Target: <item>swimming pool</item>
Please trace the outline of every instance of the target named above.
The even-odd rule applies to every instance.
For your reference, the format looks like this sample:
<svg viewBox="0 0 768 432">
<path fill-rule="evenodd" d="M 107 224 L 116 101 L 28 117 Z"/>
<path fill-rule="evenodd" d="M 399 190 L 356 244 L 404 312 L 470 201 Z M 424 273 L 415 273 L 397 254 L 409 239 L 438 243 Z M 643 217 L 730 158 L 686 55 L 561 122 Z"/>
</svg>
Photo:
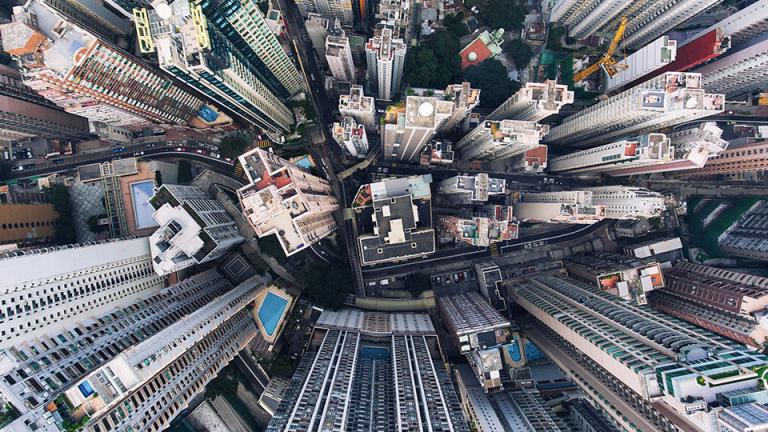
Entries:
<svg viewBox="0 0 768 432">
<path fill-rule="evenodd" d="M 285 299 L 269 291 L 266 295 L 258 312 L 258 317 L 262 325 L 269 336 L 273 336 L 276 328 L 288 303 L 289 302 Z"/>
<path fill-rule="evenodd" d="M 153 195 L 154 182 L 150 179 L 145 181 L 137 182 L 130 185 L 131 189 L 132 201 L 136 223 L 136 228 L 139 229 L 154 227 L 159 226 L 152 217 L 154 210 L 148 201 Z"/>
</svg>

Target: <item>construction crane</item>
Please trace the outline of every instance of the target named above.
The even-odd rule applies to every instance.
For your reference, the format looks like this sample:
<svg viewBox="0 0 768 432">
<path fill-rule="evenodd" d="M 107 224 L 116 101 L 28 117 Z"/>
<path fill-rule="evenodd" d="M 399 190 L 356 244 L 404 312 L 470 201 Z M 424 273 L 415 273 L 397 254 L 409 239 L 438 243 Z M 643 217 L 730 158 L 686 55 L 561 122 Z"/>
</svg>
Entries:
<svg viewBox="0 0 768 432">
<path fill-rule="evenodd" d="M 626 69 L 628 65 L 617 62 L 614 58 L 614 54 L 617 49 L 620 42 L 623 37 L 625 31 L 628 24 L 628 17 L 622 16 L 619 26 L 607 50 L 603 55 L 600 60 L 575 75 L 573 79 L 574 83 L 581 81 L 595 72 L 602 68 L 607 73 L 609 77 L 613 77 L 620 70 Z"/>
</svg>

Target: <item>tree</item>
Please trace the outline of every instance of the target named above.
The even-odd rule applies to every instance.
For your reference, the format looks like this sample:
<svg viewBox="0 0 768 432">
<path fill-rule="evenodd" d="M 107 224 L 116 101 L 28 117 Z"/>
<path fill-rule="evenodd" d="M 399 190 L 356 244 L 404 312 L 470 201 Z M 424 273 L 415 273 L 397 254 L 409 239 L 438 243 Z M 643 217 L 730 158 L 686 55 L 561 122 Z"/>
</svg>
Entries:
<svg viewBox="0 0 768 432">
<path fill-rule="evenodd" d="M 518 70 L 525 68 L 531 60 L 533 53 L 529 45 L 519 39 L 515 39 L 505 44 L 505 50 L 509 55 L 515 64 Z"/>
<path fill-rule="evenodd" d="M 466 26 L 463 21 L 463 14 L 459 13 L 455 14 L 447 14 L 443 20 L 443 24 L 448 31 L 449 32 L 457 36 L 463 36 L 468 34 L 468 30 Z"/>
<path fill-rule="evenodd" d="M 404 73 L 410 85 L 418 87 L 430 87 L 435 80 L 439 79 L 438 72 L 437 58 L 431 49 L 424 46 L 417 46 L 407 51 L 404 69 Z"/>
<path fill-rule="evenodd" d="M 336 310 L 342 308 L 345 300 L 349 292 L 349 287 L 353 286 L 354 282 L 349 268 L 345 267 L 335 266 L 326 262 L 317 262 L 302 269 L 301 278 L 307 288 L 301 294 L 313 302 L 331 310 Z"/>
<path fill-rule="evenodd" d="M 486 24 L 494 29 L 503 28 L 506 30 L 518 31 L 522 29 L 523 22 L 528 11 L 524 6 L 519 3 L 519 0 L 488 0 L 485 6 L 481 8 L 479 15 Z"/>
<path fill-rule="evenodd" d="M 163 182 L 162 178 L 162 174 L 160 170 L 156 170 L 158 171 L 155 171 L 155 186 L 159 187 L 162 186 Z"/>
<path fill-rule="evenodd" d="M 442 61 L 449 61 L 460 52 L 461 48 L 459 37 L 455 34 L 449 31 L 441 31 L 434 34 L 432 38 L 429 42 L 429 45 L 437 58 Z"/>
<path fill-rule="evenodd" d="M 497 60 L 493 59 L 488 59 L 481 63 L 473 66 L 467 69 L 464 74 L 464 78 L 471 83 L 473 88 L 481 89 L 480 106 L 489 109 L 495 109 L 515 92 L 520 89 L 520 83 L 507 79 L 507 72 L 503 64 Z"/>
<path fill-rule="evenodd" d="M 180 160 L 178 163 L 178 182 L 182 184 L 192 181 L 193 177 L 191 167 L 191 163 L 187 160 Z"/>
<path fill-rule="evenodd" d="M 411 49 L 407 52 L 404 73 L 410 86 L 434 89 L 442 89 L 451 83 L 461 79 L 461 61 L 459 56 L 460 46 L 459 38 L 454 33 L 443 31 L 435 34 L 429 43 Z"/>
<path fill-rule="evenodd" d="M 224 157 L 235 158 L 244 153 L 248 146 L 249 142 L 245 135 L 240 133 L 237 133 L 226 136 L 219 145 L 219 152 Z"/>
<path fill-rule="evenodd" d="M 72 205 L 70 201 L 69 191 L 67 187 L 62 184 L 54 184 L 47 190 L 49 200 L 53 205 L 55 210 L 59 215 L 54 225 L 54 236 L 56 244 L 63 245 L 76 243 L 77 239 L 73 228 L 74 224 L 72 213 Z"/>
<path fill-rule="evenodd" d="M 418 272 L 408 276 L 405 280 L 405 287 L 411 294 L 414 298 L 418 298 L 421 293 L 426 290 L 430 289 L 430 277 L 427 273 Z"/>
</svg>

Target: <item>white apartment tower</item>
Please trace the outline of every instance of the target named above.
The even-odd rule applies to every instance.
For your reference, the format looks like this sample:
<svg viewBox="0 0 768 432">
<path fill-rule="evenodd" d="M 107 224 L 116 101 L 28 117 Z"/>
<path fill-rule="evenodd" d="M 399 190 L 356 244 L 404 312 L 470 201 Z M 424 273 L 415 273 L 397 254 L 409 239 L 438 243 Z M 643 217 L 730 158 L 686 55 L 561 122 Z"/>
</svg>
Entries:
<svg viewBox="0 0 768 432">
<path fill-rule="evenodd" d="M 478 126 L 456 143 L 455 148 L 461 154 L 463 159 L 474 160 L 484 160 L 488 161 L 504 159 L 520 154 L 537 147 L 542 137 L 547 134 L 549 126 L 536 123 L 532 121 L 505 120 L 499 121 L 493 121 L 487 120 Z"/>
<path fill-rule="evenodd" d="M 768 35 L 749 45 L 696 69 L 696 72 L 702 74 L 704 86 L 711 91 L 725 94 L 728 98 L 732 98 L 757 91 L 768 89 L 768 75 L 766 71 L 768 67 Z"/>
<path fill-rule="evenodd" d="M 334 29 L 329 32 L 327 37 L 325 46 L 326 50 L 325 55 L 329 68 L 334 78 L 341 82 L 354 83 L 356 80 L 356 70 L 353 61 L 349 40 L 343 30 Z"/>
<path fill-rule="evenodd" d="M 243 167 L 249 184 L 238 190 L 238 194 L 245 218 L 258 236 L 276 235 L 278 240 L 286 255 L 290 256 L 309 247 L 335 230 L 336 226 L 333 213 L 339 208 L 339 204 L 328 181 L 313 175 L 293 164 L 261 149 L 255 149 L 240 156 L 239 161 Z"/>
<path fill-rule="evenodd" d="M 355 157 L 363 158 L 367 155 L 369 147 L 367 136 L 364 126 L 356 122 L 354 118 L 345 115 L 341 122 L 334 123 L 332 127 L 332 135 L 341 148 L 350 154 Z"/>
<path fill-rule="evenodd" d="M 577 39 L 584 39 L 595 34 L 613 35 L 622 16 L 630 16 L 630 20 L 624 34 L 624 44 L 629 47 L 636 48 L 642 47 L 690 18 L 717 4 L 718 0 L 686 0 L 682 1 L 670 0 L 639 2 L 628 0 L 560 0 L 552 7 L 549 22 L 557 22 L 569 29 L 569 35 Z"/>
<path fill-rule="evenodd" d="M 390 107 L 386 115 L 386 121 L 382 128 L 382 145 L 384 158 L 405 161 L 417 160 L 426 145 L 448 119 L 452 117 L 454 108 L 454 102 L 431 96 L 407 96 L 405 106 L 398 108 Z"/>
<path fill-rule="evenodd" d="M 559 84 L 554 80 L 547 80 L 543 83 L 529 82 L 487 116 L 487 120 L 520 120 L 538 122 L 551 115 L 557 114 L 563 105 L 574 103 L 574 92 L 568 90 L 567 85 Z"/>
<path fill-rule="evenodd" d="M 3 396 L 22 414 L 9 426 L 12 431 L 31 431 L 58 432 L 81 421 L 81 430 L 91 432 L 115 430 L 163 430 L 202 391 L 207 383 L 245 346 L 258 334 L 257 324 L 247 308 L 265 287 L 265 280 L 256 275 L 235 287 L 216 270 L 208 270 L 166 288 L 148 267 L 139 275 L 156 278 L 157 282 L 140 284 L 128 296 L 114 295 L 106 308 L 90 308 L 56 323 L 47 324 L 45 335 L 25 335 L 22 343 L 0 346 L 0 371 L 6 378 L 0 385 Z M 93 292 L 82 294 L 83 300 L 92 300 L 106 296 L 99 292 L 98 284 L 110 283 L 111 278 L 130 277 L 132 273 L 120 273 L 78 288 L 94 285 Z M 90 256 L 92 252 L 75 249 L 69 251 Z M 45 262 L 54 266 L 56 257 L 51 256 Z M 114 266 L 104 271 L 119 272 Z M 114 246 L 119 248 L 123 242 L 114 242 Z"/>
<path fill-rule="evenodd" d="M 197 264 L 201 264 L 221 257 L 232 248 L 244 240 L 234 221 L 219 202 L 209 198 L 205 192 L 195 186 L 169 185 L 165 184 L 158 189 L 148 202 L 154 209 L 153 218 L 160 226 L 150 237 L 150 246 L 153 259 L 153 267 L 158 275 L 163 276 Z"/>
<path fill-rule="evenodd" d="M 303 16 L 307 16 L 312 13 L 315 13 L 327 17 L 334 17 L 341 21 L 342 25 L 347 26 L 352 26 L 354 17 L 353 11 L 352 0 L 296 0 L 295 2 L 299 8 Z"/>
<path fill-rule="evenodd" d="M 375 102 L 373 97 L 365 96 L 363 91 L 363 87 L 359 85 L 351 85 L 350 95 L 341 95 L 339 99 L 339 111 L 342 116 L 350 116 L 365 127 L 368 132 L 374 132 L 377 128 L 375 113 Z"/>
<path fill-rule="evenodd" d="M 377 83 L 378 95 L 378 99 L 387 100 L 392 100 L 394 96 L 398 93 L 401 84 L 406 52 L 406 46 L 404 41 L 393 37 L 392 29 L 388 28 L 382 29 L 381 34 L 370 39 L 365 47 L 369 80 Z"/>
<path fill-rule="evenodd" d="M 622 63 L 626 63 L 628 67 L 618 71 L 618 73 L 612 77 L 607 77 L 607 91 L 611 92 L 658 69 L 675 60 L 677 53 L 677 41 L 666 36 L 662 37 L 650 43 L 624 59 Z M 704 85 L 708 90 L 712 91 L 709 86 Z"/>
<path fill-rule="evenodd" d="M 706 93 L 703 87 L 701 74 L 693 73 L 667 72 L 609 98 L 568 117 L 559 125 L 550 130 L 544 141 L 549 144 L 566 144 L 576 147 L 585 147 L 610 141 L 614 138 L 646 133 L 685 122 L 717 114 L 723 111 L 725 95 Z"/>
<path fill-rule="evenodd" d="M 628 168 L 643 167 L 667 163 L 674 159 L 674 149 L 669 138 L 665 134 L 657 133 L 653 133 L 636 137 L 628 138 L 623 140 L 589 149 L 575 152 L 549 160 L 549 171 L 553 173 L 584 174 L 592 173 L 599 174 L 603 173 L 609 175 L 629 175 L 621 173 L 622 169 Z"/>
<path fill-rule="evenodd" d="M 304 23 L 307 33 L 318 59 L 324 60 L 325 56 L 325 44 L 329 31 L 335 28 L 333 24 L 333 20 L 316 13 L 310 13 L 306 15 L 306 19 Z"/>
</svg>

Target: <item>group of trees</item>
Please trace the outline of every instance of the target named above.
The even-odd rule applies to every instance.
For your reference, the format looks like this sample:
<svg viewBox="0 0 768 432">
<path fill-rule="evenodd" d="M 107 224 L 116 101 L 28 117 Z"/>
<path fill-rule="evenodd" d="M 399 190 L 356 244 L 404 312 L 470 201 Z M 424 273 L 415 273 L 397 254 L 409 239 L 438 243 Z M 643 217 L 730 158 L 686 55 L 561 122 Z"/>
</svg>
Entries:
<svg viewBox="0 0 768 432">
<path fill-rule="evenodd" d="M 404 73 L 410 86 L 437 89 L 442 89 L 451 83 L 461 81 L 461 61 L 458 54 L 461 48 L 459 38 L 456 34 L 450 31 L 442 31 L 435 34 L 429 42 L 408 50 L 404 67 Z"/>
<path fill-rule="evenodd" d="M 233 159 L 246 152 L 249 143 L 249 139 L 244 134 L 238 133 L 227 135 L 219 145 L 219 151 L 222 157 L 228 157 Z"/>
<path fill-rule="evenodd" d="M 471 83 L 473 88 L 477 88 L 481 90 L 480 103 L 481 107 L 489 109 L 495 109 L 521 87 L 519 82 L 508 79 L 506 69 L 502 63 L 494 59 L 489 59 L 477 65 L 472 66 L 465 71 L 464 78 Z"/>
</svg>

